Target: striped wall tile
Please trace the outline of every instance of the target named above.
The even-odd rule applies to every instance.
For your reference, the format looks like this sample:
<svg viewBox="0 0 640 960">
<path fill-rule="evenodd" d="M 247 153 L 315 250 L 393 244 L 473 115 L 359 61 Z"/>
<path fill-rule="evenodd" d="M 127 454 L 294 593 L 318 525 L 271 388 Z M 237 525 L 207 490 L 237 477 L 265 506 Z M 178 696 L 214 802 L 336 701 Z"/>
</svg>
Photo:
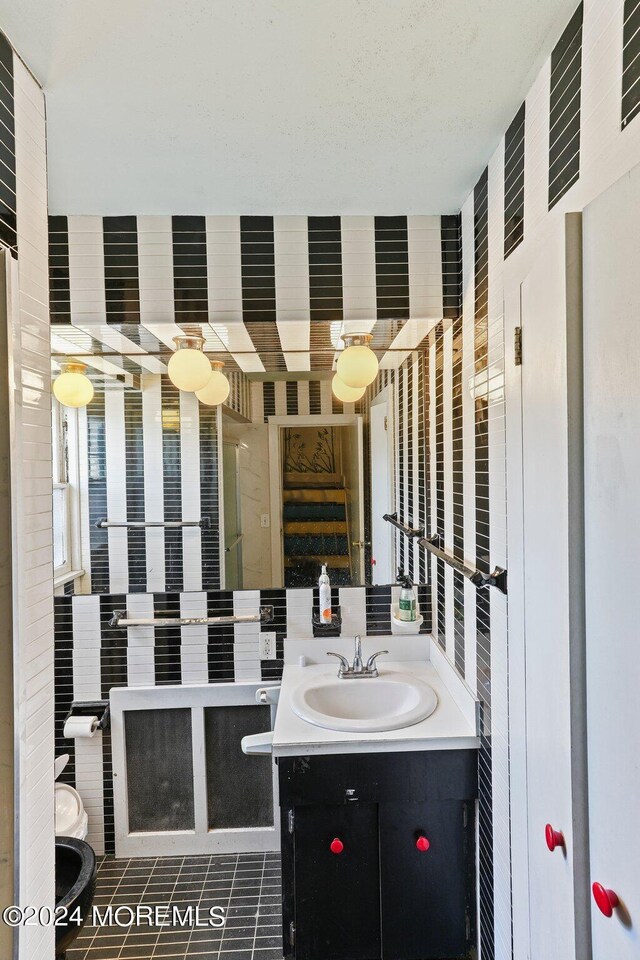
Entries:
<svg viewBox="0 0 640 960">
<path fill-rule="evenodd" d="M 11 250 L 13 257 L 17 256 L 16 175 L 16 132 L 14 78 L 14 56 L 12 48 L 4 34 L 0 33 L 0 242 Z"/>
<path fill-rule="evenodd" d="M 524 184 L 525 162 L 525 129 L 526 103 L 524 101 L 505 134 L 504 179 L 504 258 L 506 259 L 522 241 L 524 237 Z"/>
<path fill-rule="evenodd" d="M 623 12 L 624 23 L 623 28 L 622 102 L 621 109 L 621 125 L 623 129 L 631 122 L 640 109 L 640 0 L 625 0 Z"/>
<path fill-rule="evenodd" d="M 551 62 L 549 135 L 549 182 L 548 201 L 550 210 L 576 181 L 580 174 L 581 83 L 582 77 L 582 46 L 583 4 L 580 3 L 552 53 Z"/>
</svg>

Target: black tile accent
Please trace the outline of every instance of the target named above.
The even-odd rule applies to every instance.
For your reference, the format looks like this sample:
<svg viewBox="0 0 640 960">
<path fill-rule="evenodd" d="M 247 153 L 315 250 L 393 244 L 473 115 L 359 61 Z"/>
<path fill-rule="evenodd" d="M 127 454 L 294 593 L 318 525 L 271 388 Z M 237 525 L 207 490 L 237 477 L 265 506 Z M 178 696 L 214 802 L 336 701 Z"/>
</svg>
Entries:
<svg viewBox="0 0 640 960">
<path fill-rule="evenodd" d="M 181 627 L 177 625 L 166 627 L 154 627 L 155 639 L 154 652 L 155 674 L 155 685 L 181 684 Z M 161 594 L 154 594 L 154 618 L 180 618 L 180 597 L 178 593 L 167 593 Z"/>
<path fill-rule="evenodd" d="M 100 652 L 101 690 L 103 699 L 108 699 L 112 687 L 127 686 L 127 636 L 126 631 L 109 626 L 109 622 L 116 609 L 126 609 L 126 595 L 110 594 L 99 599 L 100 614 L 101 647 Z M 104 833 L 105 852 L 111 854 L 115 852 L 115 842 L 113 780 L 112 749 L 110 728 L 102 732 L 103 776 Z"/>
<path fill-rule="evenodd" d="M 410 315 L 408 255 L 408 233 L 406 216 L 376 216 L 374 221 L 375 245 L 377 319 L 408 319 Z"/>
<path fill-rule="evenodd" d="M 48 216 L 48 233 L 49 243 L 48 252 L 49 274 L 50 323 L 71 323 L 70 294 L 69 252 L 68 221 L 66 216 Z"/>
<path fill-rule="evenodd" d="M 338 216 L 308 217 L 309 290 L 310 302 L 310 320 L 343 320 L 343 290 L 341 228 L 341 218 Z"/>
<path fill-rule="evenodd" d="M 413 376 L 414 370 L 413 355 L 406 361 L 407 391 L 407 422 L 405 432 L 405 437 L 407 457 L 406 495 L 408 504 L 407 521 L 411 526 L 415 526 L 416 520 L 415 514 L 416 504 L 414 468 L 413 458 L 416 439 L 414 435 L 414 410 L 416 385 Z M 417 578 L 414 565 L 415 551 L 411 542 L 407 541 L 405 547 L 405 561 L 406 571 L 414 584 Z"/>
<path fill-rule="evenodd" d="M 507 131 L 505 137 L 504 180 L 504 254 L 505 260 L 522 241 L 524 237 L 524 183 L 525 161 L 525 102 L 523 102 Z"/>
<path fill-rule="evenodd" d="M 180 392 L 167 376 L 163 376 L 161 383 L 162 423 L 164 521 L 182 521 L 182 514 L 180 420 Z M 183 537 L 181 528 L 165 528 L 164 534 L 165 546 L 165 587 L 167 591 L 181 591 L 183 587 Z"/>
<path fill-rule="evenodd" d="M 140 300 L 138 259 L 137 218 L 133 216 L 103 217 L 103 231 L 105 274 L 106 313 L 108 323 L 140 323 Z"/>
<path fill-rule="evenodd" d="M 261 661 L 261 677 L 263 681 L 272 681 L 276 682 L 281 678 L 284 664 L 284 640 L 287 634 L 286 590 L 282 588 L 260 590 L 260 606 L 272 605 L 274 612 L 274 621 L 260 625 L 261 632 L 276 632 L 276 660 Z"/>
<path fill-rule="evenodd" d="M 240 222 L 242 294 L 243 300 L 243 318 L 246 324 L 257 321 L 276 321 L 275 255 L 273 216 L 241 216 Z"/>
<path fill-rule="evenodd" d="M 479 881 L 480 893 L 480 936 L 482 957 L 493 960 L 495 954 L 493 896 L 493 814 L 490 790 L 486 791 L 486 782 L 491 783 L 490 717 L 491 711 L 491 632 L 489 595 L 487 590 L 476 590 L 476 633 L 478 697 L 481 702 L 482 734 L 488 746 L 480 755 L 482 801 L 479 808 L 481 844 Z M 474 252 L 475 274 L 474 347 L 474 367 L 476 376 L 485 372 L 488 366 L 488 173 L 486 168 L 474 190 Z M 489 540 L 488 401 L 486 397 L 477 397 L 475 401 L 475 456 L 476 568 L 489 573 Z"/>
<path fill-rule="evenodd" d="M 440 323 L 435 327 L 435 466 L 436 502 L 435 532 L 444 537 L 444 513 L 445 495 L 444 472 L 444 326 Z M 444 561 L 437 559 L 436 564 L 437 617 L 437 640 L 442 649 L 446 649 L 446 586 Z"/>
<path fill-rule="evenodd" d="M 428 353 L 425 351 L 419 354 L 418 401 L 419 406 L 418 429 L 418 503 L 419 507 L 418 522 L 418 527 L 424 530 L 427 536 L 430 532 L 430 526 L 429 515 L 430 511 L 429 490 L 430 477 L 427 468 L 429 444 L 429 425 L 428 408 L 429 386 L 428 380 L 429 376 Z M 421 548 L 419 552 L 418 582 L 426 585 L 429 581 L 429 566 L 427 560 L 427 552 Z M 431 594 L 428 590 L 427 595 L 431 605 Z"/>
<path fill-rule="evenodd" d="M 234 628 L 232 624 L 208 627 L 207 653 L 208 665 L 208 678 L 210 683 L 223 682 L 233 682 L 235 678 L 234 663 Z M 207 616 L 233 616 L 233 592 L 219 590 L 214 592 L 207 592 Z"/>
<path fill-rule="evenodd" d="M 108 546 L 108 530 L 96 528 L 98 520 L 108 518 L 107 505 L 107 471 L 105 441 L 105 404 L 104 391 L 96 389 L 92 400 L 87 407 L 88 465 L 89 538 L 90 542 L 91 576 L 91 592 L 101 594 L 108 593 L 110 588 Z"/>
<path fill-rule="evenodd" d="M 291 380 L 286 382 L 286 396 L 287 416 L 293 416 L 298 415 L 298 381 Z"/>
<path fill-rule="evenodd" d="M 75 786 L 75 740 L 63 738 L 64 721 L 73 701 L 73 642 L 72 597 L 54 597 L 54 733 L 55 755 L 57 757 L 65 753 L 69 755 L 69 760 L 58 781 Z"/>
<path fill-rule="evenodd" d="M 143 426 L 142 395 L 139 391 L 124 391 L 126 493 L 127 520 L 133 522 L 143 522 L 145 518 Z M 129 528 L 127 532 L 128 548 L 128 587 L 130 592 L 144 592 L 147 588 L 146 563 L 146 533 L 144 528 Z"/>
<path fill-rule="evenodd" d="M 398 383 L 397 434 L 396 441 L 397 485 L 396 495 L 397 513 L 401 521 L 407 523 L 408 519 L 405 515 L 405 475 L 404 452 L 406 440 L 405 432 L 406 428 L 404 412 L 404 382 L 403 371 L 399 370 L 396 375 Z M 406 537 L 399 531 L 396 536 L 398 568 L 404 572 L 406 549 Z"/>
<path fill-rule="evenodd" d="M 368 636 L 389 635 L 391 631 L 391 601 L 392 597 L 391 586 L 385 585 L 371 585 L 366 587 L 366 600 L 365 604 L 366 618 L 366 632 Z"/>
<path fill-rule="evenodd" d="M 13 49 L 4 34 L 0 33 L 0 142 L 3 148 L 0 155 L 0 242 L 9 248 L 13 256 L 17 258 L 16 181 L 14 98 Z"/>
<path fill-rule="evenodd" d="M 551 54 L 549 161 L 549 180 L 548 203 L 550 210 L 578 179 L 580 170 L 580 131 L 583 5 L 581 2 Z"/>
<path fill-rule="evenodd" d="M 269 416 L 275 416 L 276 411 L 275 406 L 275 383 L 272 381 L 265 381 L 263 384 L 263 404 L 265 423 Z"/>
<path fill-rule="evenodd" d="M 447 215 L 441 217 L 441 248 L 442 270 L 443 307 L 443 317 L 449 319 L 461 316 L 462 310 L 462 255 L 461 214 Z"/>
<path fill-rule="evenodd" d="M 172 216 L 173 271 L 174 289 L 175 321 L 179 324 L 202 324 L 208 321 L 208 295 L 207 272 L 206 231 L 205 216 Z"/>
<path fill-rule="evenodd" d="M 623 130 L 638 113 L 640 108 L 640 0 L 625 0 L 624 6 L 622 95 L 621 106 L 621 126 Z"/>
<path fill-rule="evenodd" d="M 203 528 L 201 533 L 202 579 L 202 589 L 206 591 L 219 588 L 221 584 L 221 571 L 218 488 L 219 471 L 218 454 L 218 417 L 217 408 L 199 404 L 200 496 L 201 517 L 210 519 L 211 523 L 210 529 Z"/>
<path fill-rule="evenodd" d="M 453 556 L 464 561 L 464 504 L 463 481 L 463 381 L 462 374 L 463 352 L 463 319 L 459 318 L 452 323 L 452 481 Z M 454 654 L 455 664 L 463 679 L 465 675 L 464 615 L 464 581 L 462 575 L 454 571 L 453 578 L 454 620 Z"/>
<path fill-rule="evenodd" d="M 309 411 L 311 415 L 317 415 L 321 413 L 320 382 L 321 381 L 309 381 Z"/>
</svg>

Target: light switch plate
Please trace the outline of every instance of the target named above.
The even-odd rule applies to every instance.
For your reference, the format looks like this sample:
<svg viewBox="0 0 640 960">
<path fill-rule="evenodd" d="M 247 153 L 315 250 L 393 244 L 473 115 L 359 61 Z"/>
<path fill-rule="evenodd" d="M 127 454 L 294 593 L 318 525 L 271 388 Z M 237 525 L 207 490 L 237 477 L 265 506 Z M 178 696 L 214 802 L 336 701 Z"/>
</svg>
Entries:
<svg viewBox="0 0 640 960">
<path fill-rule="evenodd" d="M 261 632 L 259 642 L 259 654 L 260 660 L 276 660 L 276 633 L 268 631 L 266 632 Z"/>
<path fill-rule="evenodd" d="M 261 517 L 261 527 L 264 528 L 269 528 L 270 526 L 270 518 L 269 514 L 262 514 Z"/>
</svg>

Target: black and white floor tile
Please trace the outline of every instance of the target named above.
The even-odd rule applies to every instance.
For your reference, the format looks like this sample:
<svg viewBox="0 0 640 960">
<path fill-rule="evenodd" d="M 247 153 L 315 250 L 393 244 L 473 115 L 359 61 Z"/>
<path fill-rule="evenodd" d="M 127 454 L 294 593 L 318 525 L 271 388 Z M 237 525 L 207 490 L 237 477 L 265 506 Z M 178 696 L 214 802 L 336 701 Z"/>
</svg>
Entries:
<svg viewBox="0 0 640 960">
<path fill-rule="evenodd" d="M 187 906 L 199 907 L 202 919 L 212 907 L 224 908 L 225 924 L 219 928 L 199 926 L 104 926 L 87 924 L 67 954 L 67 960 L 156 960 L 160 958 L 210 960 L 278 960 L 282 959 L 280 855 L 275 852 L 226 855 L 118 860 L 103 857 L 99 864 L 94 907 L 103 915 L 107 907 L 174 906 L 184 911 Z"/>
</svg>

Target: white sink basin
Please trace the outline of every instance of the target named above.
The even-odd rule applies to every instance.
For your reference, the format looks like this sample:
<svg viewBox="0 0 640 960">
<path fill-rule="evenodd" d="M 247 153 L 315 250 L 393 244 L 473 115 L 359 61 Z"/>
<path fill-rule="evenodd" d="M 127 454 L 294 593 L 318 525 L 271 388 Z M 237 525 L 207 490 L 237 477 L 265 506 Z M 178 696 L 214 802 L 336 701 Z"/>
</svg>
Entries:
<svg viewBox="0 0 640 960">
<path fill-rule="evenodd" d="M 413 725 L 428 717 L 436 708 L 438 702 L 436 693 L 429 685 L 406 674 L 396 673 L 382 674 L 376 678 L 342 679 L 335 677 L 311 677 L 294 688 L 291 698 L 291 707 L 300 718 L 317 726 L 338 731 L 367 733 L 393 730 Z"/>
</svg>

